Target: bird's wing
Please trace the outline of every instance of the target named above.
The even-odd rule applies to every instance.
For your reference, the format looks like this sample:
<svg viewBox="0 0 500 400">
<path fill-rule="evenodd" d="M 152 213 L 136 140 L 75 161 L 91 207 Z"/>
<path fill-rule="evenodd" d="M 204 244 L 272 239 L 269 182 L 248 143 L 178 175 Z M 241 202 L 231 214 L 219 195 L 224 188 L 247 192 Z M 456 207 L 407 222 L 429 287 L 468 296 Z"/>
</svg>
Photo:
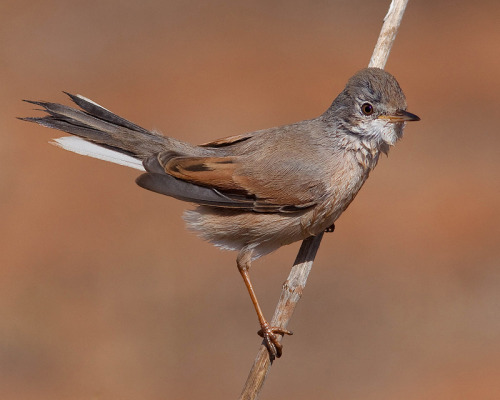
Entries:
<svg viewBox="0 0 500 400">
<path fill-rule="evenodd" d="M 237 157 L 180 157 L 171 152 L 164 152 L 145 160 L 143 164 L 148 173 L 141 175 L 137 180 L 138 185 L 149 190 L 187 201 L 205 205 L 259 212 L 287 213 L 300 211 L 316 205 L 314 199 L 293 199 L 281 198 L 275 194 L 268 197 L 266 193 L 253 187 L 253 181 L 247 176 L 241 175 Z"/>
<path fill-rule="evenodd" d="M 222 138 L 206 143 L 200 145 L 200 147 L 213 147 L 217 148 L 229 146 L 234 144 L 239 143 L 251 138 L 253 136 L 259 132 L 251 132 L 249 133 L 248 133 L 237 135 Z"/>
</svg>

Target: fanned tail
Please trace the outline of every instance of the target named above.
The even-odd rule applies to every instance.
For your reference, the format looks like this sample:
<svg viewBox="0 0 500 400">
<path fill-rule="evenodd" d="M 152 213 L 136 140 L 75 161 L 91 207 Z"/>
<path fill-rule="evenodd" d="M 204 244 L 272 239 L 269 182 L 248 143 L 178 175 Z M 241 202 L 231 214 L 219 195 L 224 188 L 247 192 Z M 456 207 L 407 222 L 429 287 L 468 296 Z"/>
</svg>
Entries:
<svg viewBox="0 0 500 400">
<path fill-rule="evenodd" d="M 26 102 L 40 106 L 48 114 L 42 117 L 19 118 L 22 120 L 36 123 L 43 126 L 63 131 L 76 136 L 81 139 L 67 137 L 56 139 L 54 144 L 67 150 L 81 154 L 132 167 L 142 169 L 141 163 L 144 159 L 169 148 L 169 138 L 147 130 L 115 114 L 91 100 L 79 95 L 73 95 L 65 92 L 80 109 L 50 102 L 25 100 Z"/>
</svg>

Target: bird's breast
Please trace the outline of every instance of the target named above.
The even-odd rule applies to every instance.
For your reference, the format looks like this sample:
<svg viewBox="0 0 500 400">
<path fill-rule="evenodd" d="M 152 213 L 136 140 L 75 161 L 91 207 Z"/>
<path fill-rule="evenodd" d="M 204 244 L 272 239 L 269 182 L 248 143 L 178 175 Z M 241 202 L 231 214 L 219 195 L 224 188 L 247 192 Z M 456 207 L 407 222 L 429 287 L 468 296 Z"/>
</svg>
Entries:
<svg viewBox="0 0 500 400">
<path fill-rule="evenodd" d="M 357 158 L 354 153 L 351 157 L 347 157 L 343 161 L 342 166 L 334 168 L 327 189 L 315 207 L 306 215 L 302 216 L 301 221 L 301 226 L 304 232 L 309 233 L 309 235 L 316 235 L 332 225 L 340 216 L 354 199 L 369 175 L 371 168 L 366 168 Z"/>
</svg>

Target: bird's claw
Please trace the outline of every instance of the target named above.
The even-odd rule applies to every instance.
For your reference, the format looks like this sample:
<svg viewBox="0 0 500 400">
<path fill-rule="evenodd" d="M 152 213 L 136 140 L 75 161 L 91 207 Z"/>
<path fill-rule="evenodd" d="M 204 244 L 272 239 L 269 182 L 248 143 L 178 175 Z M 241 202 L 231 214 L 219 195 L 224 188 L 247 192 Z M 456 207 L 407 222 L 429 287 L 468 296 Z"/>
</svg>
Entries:
<svg viewBox="0 0 500 400">
<path fill-rule="evenodd" d="M 335 226 L 333 223 L 332 225 L 326 228 L 325 231 L 327 233 L 329 233 L 334 232 L 335 228 Z"/>
<path fill-rule="evenodd" d="M 269 352 L 270 357 L 271 361 L 276 358 L 280 358 L 282 354 L 282 349 L 283 347 L 280 342 L 277 335 L 290 335 L 294 334 L 290 331 L 282 328 L 276 327 L 270 327 L 267 323 L 264 325 L 262 325 L 261 329 L 256 333 L 264 339 L 264 342 Z"/>
</svg>

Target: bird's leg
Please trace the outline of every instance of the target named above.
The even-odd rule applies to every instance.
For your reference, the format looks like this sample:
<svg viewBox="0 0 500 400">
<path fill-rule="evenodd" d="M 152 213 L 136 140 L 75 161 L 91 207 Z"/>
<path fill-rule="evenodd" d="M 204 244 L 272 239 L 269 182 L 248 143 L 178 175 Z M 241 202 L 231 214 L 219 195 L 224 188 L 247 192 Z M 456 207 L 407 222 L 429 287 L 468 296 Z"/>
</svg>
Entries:
<svg viewBox="0 0 500 400">
<path fill-rule="evenodd" d="M 324 230 L 326 231 L 324 232 L 329 233 L 334 232 L 335 228 L 335 224 L 333 224 Z"/>
<path fill-rule="evenodd" d="M 237 258 L 237 266 L 246 286 L 258 317 L 261 328 L 258 333 L 264 340 L 264 342 L 269 352 L 271 361 L 282 356 L 282 346 L 276 334 L 285 335 L 292 335 L 292 332 L 278 327 L 271 327 L 265 318 L 259 304 L 249 276 L 249 270 L 251 263 L 251 255 L 252 251 L 241 251 Z"/>
</svg>

